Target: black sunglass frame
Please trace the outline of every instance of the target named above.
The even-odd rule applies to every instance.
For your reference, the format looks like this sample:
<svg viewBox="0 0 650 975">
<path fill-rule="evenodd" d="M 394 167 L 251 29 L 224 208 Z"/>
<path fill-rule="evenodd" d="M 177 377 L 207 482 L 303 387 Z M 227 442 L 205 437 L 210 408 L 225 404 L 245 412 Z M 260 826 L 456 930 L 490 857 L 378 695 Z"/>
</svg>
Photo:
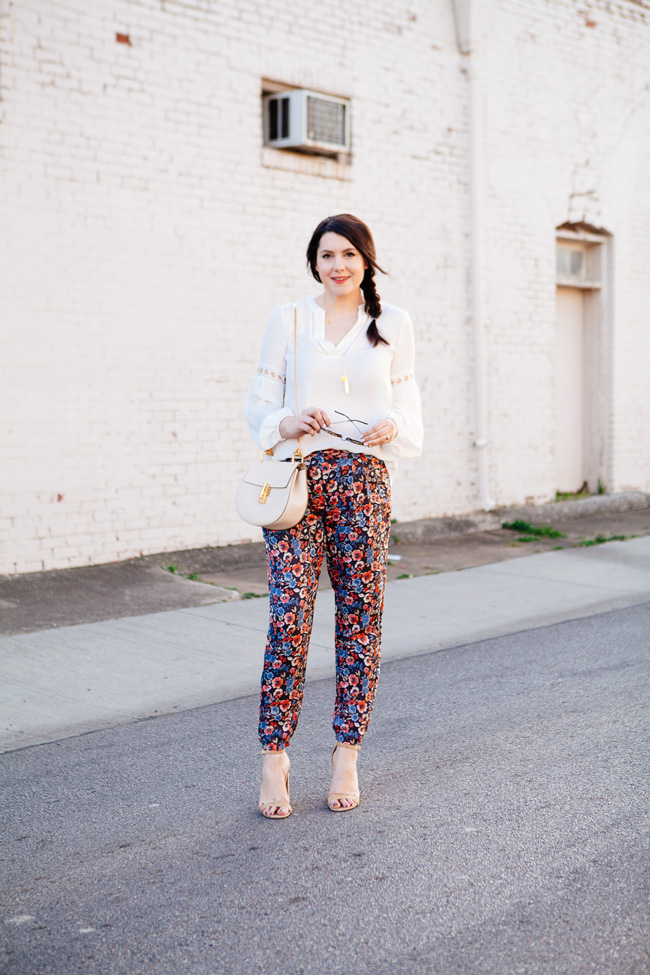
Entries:
<svg viewBox="0 0 650 975">
<path fill-rule="evenodd" d="M 365 446 L 364 441 L 358 440 L 341 434 L 328 427 L 324 427 L 323 430 L 332 436 L 340 439 L 344 441 L 353 443 L 361 446 Z M 340 416 L 344 417 L 345 420 L 355 426 L 358 423 L 368 426 L 367 421 L 355 420 L 350 417 L 346 414 L 338 410 L 333 411 Z"/>
</svg>

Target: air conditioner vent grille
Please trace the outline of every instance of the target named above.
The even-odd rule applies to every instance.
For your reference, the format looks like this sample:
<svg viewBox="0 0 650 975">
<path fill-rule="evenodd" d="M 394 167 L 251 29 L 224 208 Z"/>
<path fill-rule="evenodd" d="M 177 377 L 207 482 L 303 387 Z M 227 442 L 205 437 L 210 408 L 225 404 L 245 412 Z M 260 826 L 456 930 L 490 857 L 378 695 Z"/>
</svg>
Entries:
<svg viewBox="0 0 650 975">
<path fill-rule="evenodd" d="M 277 100 L 272 100 L 269 105 L 269 137 L 273 140 L 280 138 L 284 139 L 289 137 L 289 99 L 285 97 Z"/>
<path fill-rule="evenodd" d="M 311 96 L 307 97 L 307 132 L 309 139 L 319 143 L 339 144 L 344 145 L 346 140 L 346 121 L 345 116 L 346 106 L 342 103 Z"/>
</svg>

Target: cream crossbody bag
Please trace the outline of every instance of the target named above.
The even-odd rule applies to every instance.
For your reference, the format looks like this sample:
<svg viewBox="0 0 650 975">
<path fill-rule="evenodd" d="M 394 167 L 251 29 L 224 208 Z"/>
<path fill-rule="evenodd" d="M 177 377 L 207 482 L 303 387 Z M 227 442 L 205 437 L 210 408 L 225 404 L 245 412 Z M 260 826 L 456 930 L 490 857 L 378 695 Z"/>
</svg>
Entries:
<svg viewBox="0 0 650 975">
<path fill-rule="evenodd" d="M 257 526 L 274 530 L 288 529 L 296 525 L 303 517 L 308 501 L 307 471 L 298 437 L 297 446 L 291 459 L 283 461 L 274 460 L 272 449 L 265 451 L 258 462 L 251 464 L 241 481 L 236 494 L 236 506 L 238 514 L 244 521 Z M 294 377 L 296 397 L 296 415 L 299 415 L 297 372 L 297 310 L 294 304 Z"/>
</svg>

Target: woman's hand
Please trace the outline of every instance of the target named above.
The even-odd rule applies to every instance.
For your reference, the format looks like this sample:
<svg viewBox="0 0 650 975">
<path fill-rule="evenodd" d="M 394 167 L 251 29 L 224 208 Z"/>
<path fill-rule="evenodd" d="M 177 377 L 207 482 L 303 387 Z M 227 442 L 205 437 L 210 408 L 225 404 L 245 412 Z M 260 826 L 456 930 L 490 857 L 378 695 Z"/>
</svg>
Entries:
<svg viewBox="0 0 650 975">
<path fill-rule="evenodd" d="M 364 433 L 362 438 L 365 444 L 372 447 L 386 445 L 397 437 L 398 430 L 396 422 L 390 418 L 386 418 L 381 420 L 370 429 Z"/>
<path fill-rule="evenodd" d="M 325 411 L 315 407 L 311 407 L 303 410 L 298 417 L 285 417 L 281 422 L 279 426 L 279 431 L 283 439 L 294 439 L 307 434 L 313 436 L 320 432 L 325 427 L 329 427 L 331 423 L 330 419 Z"/>
</svg>

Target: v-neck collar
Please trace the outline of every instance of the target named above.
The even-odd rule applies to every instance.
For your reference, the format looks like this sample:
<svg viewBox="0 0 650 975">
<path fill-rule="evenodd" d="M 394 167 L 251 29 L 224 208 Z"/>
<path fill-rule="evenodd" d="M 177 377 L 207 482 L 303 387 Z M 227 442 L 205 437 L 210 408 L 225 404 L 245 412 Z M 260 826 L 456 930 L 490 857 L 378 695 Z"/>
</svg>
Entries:
<svg viewBox="0 0 650 975">
<path fill-rule="evenodd" d="M 358 305 L 358 315 L 356 323 L 351 328 L 341 339 L 337 345 L 325 338 L 325 311 L 317 303 L 313 297 L 309 296 L 313 311 L 315 311 L 314 324 L 314 338 L 327 354 L 335 353 L 341 355 L 348 351 L 353 342 L 366 328 L 369 316 L 365 309 L 365 303 Z"/>
</svg>

